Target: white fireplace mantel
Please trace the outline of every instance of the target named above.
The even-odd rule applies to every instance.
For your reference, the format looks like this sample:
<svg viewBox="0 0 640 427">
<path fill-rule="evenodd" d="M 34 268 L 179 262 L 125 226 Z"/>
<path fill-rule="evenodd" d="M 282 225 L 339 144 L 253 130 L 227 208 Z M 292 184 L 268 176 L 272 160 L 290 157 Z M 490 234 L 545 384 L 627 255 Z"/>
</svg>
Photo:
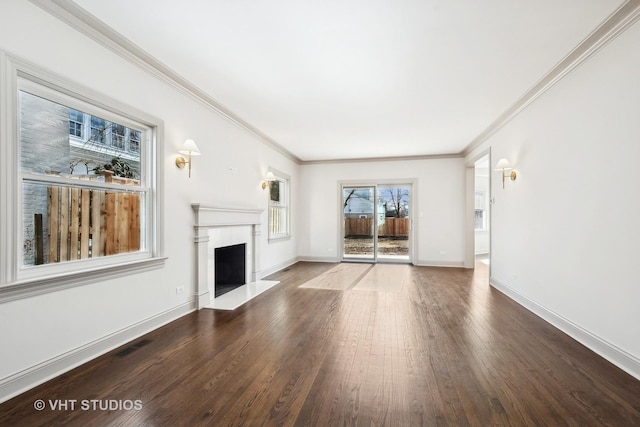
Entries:
<svg viewBox="0 0 640 427">
<path fill-rule="evenodd" d="M 211 303 L 211 297 L 209 289 L 208 264 L 209 229 L 219 227 L 252 226 L 253 252 L 251 276 L 251 281 L 256 281 L 260 279 L 260 273 L 259 250 L 260 246 L 259 237 L 261 233 L 261 221 L 262 209 L 228 208 L 210 206 L 194 203 L 192 207 L 194 214 L 194 229 L 195 233 L 194 240 L 196 247 L 196 295 L 199 310 Z"/>
</svg>

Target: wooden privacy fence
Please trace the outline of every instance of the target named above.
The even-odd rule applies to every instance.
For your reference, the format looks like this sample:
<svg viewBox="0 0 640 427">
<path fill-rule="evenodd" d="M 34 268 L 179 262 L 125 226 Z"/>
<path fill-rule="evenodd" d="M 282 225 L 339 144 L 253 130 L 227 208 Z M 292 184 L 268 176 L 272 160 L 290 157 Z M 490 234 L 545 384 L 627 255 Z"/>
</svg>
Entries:
<svg viewBox="0 0 640 427">
<path fill-rule="evenodd" d="M 378 237 L 408 237 L 409 233 L 409 218 L 385 218 L 385 223 L 378 226 Z M 372 235 L 372 228 L 374 219 L 370 218 L 345 218 L 345 236 L 368 236 Z"/>
<path fill-rule="evenodd" d="M 140 250 L 140 194 L 82 188 L 72 188 L 60 186 L 49 186 L 47 190 L 48 197 L 47 218 L 48 256 L 46 262 L 50 263 L 90 258 Z M 45 262 L 42 252 L 45 248 L 36 246 L 36 264 Z M 37 226 L 38 222 L 43 223 L 36 213 L 36 230 L 44 228 Z M 42 236 L 36 236 L 36 241 L 43 241 Z"/>
</svg>

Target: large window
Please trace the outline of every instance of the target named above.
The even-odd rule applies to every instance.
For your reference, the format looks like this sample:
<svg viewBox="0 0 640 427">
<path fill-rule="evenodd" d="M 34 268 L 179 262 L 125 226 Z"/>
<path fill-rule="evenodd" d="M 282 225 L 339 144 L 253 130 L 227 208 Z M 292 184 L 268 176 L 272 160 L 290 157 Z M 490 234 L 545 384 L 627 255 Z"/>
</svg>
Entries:
<svg viewBox="0 0 640 427">
<path fill-rule="evenodd" d="M 269 240 L 281 239 L 290 237 L 290 177 L 273 169 L 271 169 L 276 179 L 270 182 L 269 201 Z"/>
<path fill-rule="evenodd" d="M 14 123 L 3 123 L 1 167 L 7 172 L 2 183 L 2 221 L 2 250 L 8 254 L 2 257 L 2 273 L 0 277 L 0 300 L 6 294 L 16 295 L 15 289 L 51 289 L 58 282 L 66 284 L 106 277 L 161 262 L 162 249 L 158 234 L 159 220 L 159 195 L 157 163 L 159 121 L 111 100 L 88 89 L 67 90 L 65 80 L 46 74 L 53 82 L 33 77 L 40 71 L 27 64 L 18 63 L 13 79 L 16 96 L 3 100 L 3 104 L 10 113 L 2 118 L 13 117 Z M 3 87 L 7 87 L 6 79 L 11 76 L 3 75 Z M 22 72 L 20 64 L 30 72 Z"/>
</svg>

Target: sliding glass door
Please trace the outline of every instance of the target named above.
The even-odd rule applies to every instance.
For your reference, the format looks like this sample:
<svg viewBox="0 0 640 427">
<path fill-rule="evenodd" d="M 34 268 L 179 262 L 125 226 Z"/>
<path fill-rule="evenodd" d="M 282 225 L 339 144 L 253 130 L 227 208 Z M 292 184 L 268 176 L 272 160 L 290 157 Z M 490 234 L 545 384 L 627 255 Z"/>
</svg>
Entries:
<svg viewBox="0 0 640 427">
<path fill-rule="evenodd" d="M 375 223 L 376 225 L 375 217 L 377 210 L 375 194 L 377 190 L 373 186 L 369 187 L 343 187 L 344 237 L 344 260 L 366 260 L 375 261 Z"/>
<path fill-rule="evenodd" d="M 410 262 L 409 240 L 410 232 L 410 193 L 411 187 L 408 185 L 379 185 L 377 188 L 377 198 L 381 208 L 378 216 L 376 245 L 377 253 L 377 259 L 380 261 L 391 262 L 395 261 L 402 262 Z"/>
<path fill-rule="evenodd" d="M 379 184 L 367 186 L 342 186 L 343 215 L 343 261 L 361 261 L 410 262 L 410 201 L 411 185 L 398 185 Z"/>
</svg>

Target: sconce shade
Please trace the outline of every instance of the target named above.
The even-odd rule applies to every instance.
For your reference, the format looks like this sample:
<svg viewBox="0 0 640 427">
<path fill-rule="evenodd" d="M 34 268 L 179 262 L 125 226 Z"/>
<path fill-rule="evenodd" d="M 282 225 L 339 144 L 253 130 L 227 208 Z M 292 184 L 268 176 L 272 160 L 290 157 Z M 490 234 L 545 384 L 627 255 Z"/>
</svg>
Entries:
<svg viewBox="0 0 640 427">
<path fill-rule="evenodd" d="M 508 160 L 503 158 L 499 160 L 495 168 L 495 171 L 511 170 L 512 168 Z"/>
<path fill-rule="evenodd" d="M 184 143 L 183 145 L 178 152 L 181 154 L 192 155 L 200 155 L 201 153 L 194 140 L 190 139 L 187 139 Z"/>
<path fill-rule="evenodd" d="M 263 190 L 267 188 L 269 182 L 277 181 L 276 180 L 276 178 L 274 174 L 270 171 L 268 171 L 264 179 L 261 183 L 261 186 Z"/>
</svg>

